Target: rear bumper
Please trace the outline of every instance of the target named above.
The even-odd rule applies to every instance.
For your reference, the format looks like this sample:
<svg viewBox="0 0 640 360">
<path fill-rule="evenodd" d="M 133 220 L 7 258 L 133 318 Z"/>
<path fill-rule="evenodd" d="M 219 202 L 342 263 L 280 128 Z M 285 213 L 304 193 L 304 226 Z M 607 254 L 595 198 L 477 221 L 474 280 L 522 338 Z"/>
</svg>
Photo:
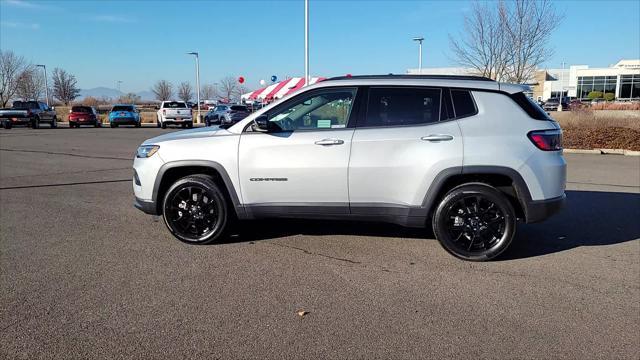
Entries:
<svg viewBox="0 0 640 360">
<path fill-rule="evenodd" d="M 138 120 L 134 118 L 114 118 L 109 120 L 111 124 L 126 125 L 134 125 L 139 123 L 139 120 Z"/>
<path fill-rule="evenodd" d="M 192 123 L 194 119 L 190 118 L 182 118 L 178 119 L 174 118 L 165 118 L 164 121 L 165 123 L 169 124 L 173 124 Z"/>
<path fill-rule="evenodd" d="M 562 196 L 554 198 L 542 200 L 532 200 L 527 202 L 523 204 L 525 208 L 524 210 L 527 223 L 533 223 L 542 221 L 548 218 L 559 211 L 563 208 L 566 202 L 566 196 L 564 193 Z"/>
<path fill-rule="evenodd" d="M 0 118 L 0 123 L 4 123 L 6 121 L 10 122 L 14 125 L 26 124 L 30 124 L 32 120 L 32 118 L 28 117 L 4 117 Z"/>
</svg>

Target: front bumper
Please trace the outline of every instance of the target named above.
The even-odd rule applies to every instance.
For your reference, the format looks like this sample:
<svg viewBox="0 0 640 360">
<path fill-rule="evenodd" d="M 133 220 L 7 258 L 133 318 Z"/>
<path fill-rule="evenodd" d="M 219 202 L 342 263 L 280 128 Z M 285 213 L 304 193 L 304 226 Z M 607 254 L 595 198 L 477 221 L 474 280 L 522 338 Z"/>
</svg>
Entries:
<svg viewBox="0 0 640 360">
<path fill-rule="evenodd" d="M 525 208 L 524 210 L 527 223 L 531 223 L 540 222 L 548 218 L 559 211 L 563 208 L 566 202 L 566 195 L 564 194 L 559 197 L 549 199 L 541 200 L 532 200 L 527 202 L 523 204 Z"/>
<path fill-rule="evenodd" d="M 151 200 L 144 200 L 137 197 L 135 197 L 134 206 L 145 213 L 151 215 L 160 215 L 158 211 L 156 202 Z"/>
</svg>

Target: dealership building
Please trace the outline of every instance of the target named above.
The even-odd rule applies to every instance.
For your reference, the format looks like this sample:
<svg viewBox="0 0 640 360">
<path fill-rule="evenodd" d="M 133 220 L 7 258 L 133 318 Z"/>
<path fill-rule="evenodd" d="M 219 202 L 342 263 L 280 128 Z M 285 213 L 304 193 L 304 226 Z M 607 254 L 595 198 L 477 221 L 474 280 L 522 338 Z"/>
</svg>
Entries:
<svg viewBox="0 0 640 360">
<path fill-rule="evenodd" d="M 558 69 L 541 69 L 536 72 L 534 78 L 525 83 L 531 87 L 529 94 L 532 98 L 543 101 L 563 95 L 571 98 L 586 99 L 590 92 L 595 91 L 614 94 L 616 99 L 623 100 L 640 99 L 640 59 L 636 60 L 621 60 L 617 63 L 605 68 L 591 68 L 587 65 L 571 65 L 567 67 Z M 407 74 L 454 75 L 472 75 L 476 72 L 471 68 L 452 67 L 446 68 L 423 68 L 421 72 L 416 69 L 408 69 Z"/>
</svg>

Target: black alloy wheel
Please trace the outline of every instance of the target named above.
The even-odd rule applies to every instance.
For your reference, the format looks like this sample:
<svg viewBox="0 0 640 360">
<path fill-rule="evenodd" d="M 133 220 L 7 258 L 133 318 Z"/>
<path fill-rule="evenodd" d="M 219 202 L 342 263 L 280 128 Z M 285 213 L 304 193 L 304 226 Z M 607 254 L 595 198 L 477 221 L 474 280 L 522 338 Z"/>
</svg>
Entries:
<svg viewBox="0 0 640 360">
<path fill-rule="evenodd" d="M 515 234 L 516 222 L 516 216 L 513 207 L 504 194 L 489 185 L 481 184 L 468 184 L 452 189 L 444 198 L 439 205 L 434 215 L 433 222 L 434 233 L 444 248 L 456 257 L 466 260 L 479 261 L 484 261 L 492 259 L 501 254 L 510 244 Z"/>
<path fill-rule="evenodd" d="M 226 230 L 228 221 L 228 210 L 225 198 L 217 186 L 209 176 L 201 175 L 194 175 L 180 179 L 173 184 L 165 195 L 163 203 L 163 217 L 166 225 L 173 235 L 181 241 L 192 244 L 209 244 L 219 239 Z"/>
</svg>

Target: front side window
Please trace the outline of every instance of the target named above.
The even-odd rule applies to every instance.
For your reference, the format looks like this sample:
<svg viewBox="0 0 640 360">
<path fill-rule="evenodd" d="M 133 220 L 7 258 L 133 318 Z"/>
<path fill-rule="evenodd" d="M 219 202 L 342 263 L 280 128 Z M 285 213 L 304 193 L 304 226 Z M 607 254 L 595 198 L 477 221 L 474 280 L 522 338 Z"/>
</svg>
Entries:
<svg viewBox="0 0 640 360">
<path fill-rule="evenodd" d="M 369 94 L 367 113 L 364 123 L 360 127 L 393 126 L 422 125 L 440 121 L 441 90 L 430 88 L 371 88 Z"/>
<path fill-rule="evenodd" d="M 345 88 L 343 89 L 334 89 L 312 94 L 295 99 L 289 104 L 270 115 L 269 121 L 282 131 L 335 129 L 346 128 L 352 109 L 356 93 L 356 88 Z"/>
</svg>

